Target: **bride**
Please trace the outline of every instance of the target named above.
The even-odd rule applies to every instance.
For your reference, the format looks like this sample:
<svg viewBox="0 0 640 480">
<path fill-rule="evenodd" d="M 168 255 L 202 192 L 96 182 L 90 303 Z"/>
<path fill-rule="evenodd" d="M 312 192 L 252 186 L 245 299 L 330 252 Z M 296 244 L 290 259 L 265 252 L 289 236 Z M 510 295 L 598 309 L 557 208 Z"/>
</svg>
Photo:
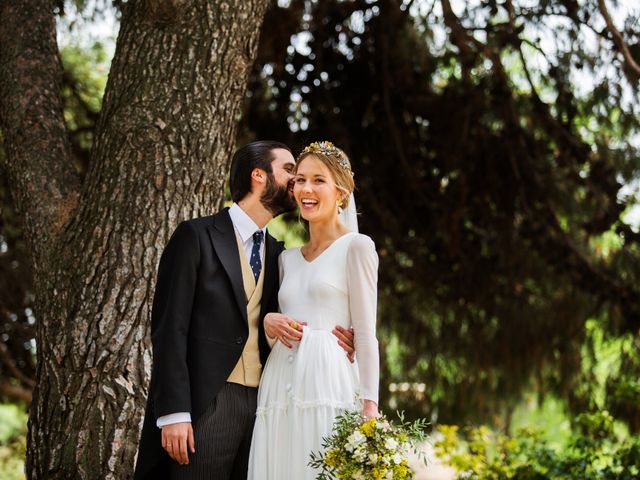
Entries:
<svg viewBox="0 0 640 480">
<path fill-rule="evenodd" d="M 265 331 L 274 344 L 262 375 L 258 395 L 258 405 L 249 461 L 248 480 L 295 480 L 314 479 L 316 474 L 308 465 L 311 452 L 321 451 L 322 437 L 330 435 L 335 418 L 345 410 L 359 409 L 365 417 L 378 416 L 379 354 L 375 332 L 376 316 L 378 259 L 373 241 L 368 237 L 358 233 L 353 200 L 354 181 L 350 163 L 345 153 L 328 142 L 316 142 L 305 148 L 296 164 L 293 192 L 303 218 L 309 222 L 310 241 L 302 247 L 285 251 L 280 256 L 280 279 L 279 302 L 281 313 L 270 313 L 265 320 Z M 354 329 L 354 340 L 357 357 L 355 364 L 349 361 L 331 331 L 335 325 Z M 298 343 L 287 333 L 288 327 L 302 329 L 302 338 Z M 352 212 L 345 223 L 338 212 L 343 209 Z"/>
</svg>

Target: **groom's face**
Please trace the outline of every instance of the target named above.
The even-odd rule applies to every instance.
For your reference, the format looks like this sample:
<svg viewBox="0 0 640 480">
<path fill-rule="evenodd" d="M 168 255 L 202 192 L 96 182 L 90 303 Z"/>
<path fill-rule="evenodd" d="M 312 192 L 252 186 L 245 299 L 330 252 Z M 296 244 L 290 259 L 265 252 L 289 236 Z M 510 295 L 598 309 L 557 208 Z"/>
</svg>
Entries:
<svg viewBox="0 0 640 480">
<path fill-rule="evenodd" d="M 284 149 L 275 149 L 272 151 L 274 158 L 271 163 L 272 172 L 267 174 L 267 180 L 266 187 L 261 197 L 261 203 L 275 216 L 296 209 L 296 203 L 292 193 L 293 180 L 293 170 L 295 166 L 295 161 L 291 153 Z"/>
</svg>

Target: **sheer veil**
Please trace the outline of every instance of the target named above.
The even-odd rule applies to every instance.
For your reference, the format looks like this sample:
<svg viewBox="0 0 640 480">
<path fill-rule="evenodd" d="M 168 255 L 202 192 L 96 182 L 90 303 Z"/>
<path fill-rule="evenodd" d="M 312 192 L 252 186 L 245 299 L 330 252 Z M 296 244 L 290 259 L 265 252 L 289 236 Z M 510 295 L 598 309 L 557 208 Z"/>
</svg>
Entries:
<svg viewBox="0 0 640 480">
<path fill-rule="evenodd" d="M 350 230 L 354 232 L 359 232 L 358 225 L 357 213 L 354 194 L 351 193 L 348 204 L 346 208 L 341 209 L 339 216 L 343 224 Z"/>
</svg>

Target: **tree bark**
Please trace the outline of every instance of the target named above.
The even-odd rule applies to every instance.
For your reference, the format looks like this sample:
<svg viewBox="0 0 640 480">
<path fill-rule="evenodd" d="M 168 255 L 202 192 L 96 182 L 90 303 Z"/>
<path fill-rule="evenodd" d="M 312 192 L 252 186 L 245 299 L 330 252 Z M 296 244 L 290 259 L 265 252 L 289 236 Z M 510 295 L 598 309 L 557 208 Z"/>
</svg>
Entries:
<svg viewBox="0 0 640 480">
<path fill-rule="evenodd" d="M 34 267 L 38 269 L 38 262 L 46 257 L 46 251 L 67 221 L 77 202 L 79 187 L 79 179 L 70 160 L 70 152 L 64 119 L 61 93 L 62 79 L 62 68 L 56 42 L 56 32 L 53 2 L 33 0 L 13 1 L 0 1 L 0 125 L 4 139 L 8 174 L 13 198 L 17 208 L 24 219 L 25 237 L 39 240 L 32 243 Z"/>
<path fill-rule="evenodd" d="M 103 478 L 124 479 L 132 476 L 151 362 L 148 329 L 157 262 L 170 233 L 181 219 L 213 212 L 222 206 L 226 175 L 248 73 L 254 57 L 267 0 L 206 1 L 152 0 L 128 2 L 125 6 L 88 172 L 81 188 L 73 188 L 75 175 L 64 165 L 71 165 L 59 98 L 60 72 L 52 7 L 35 2 L 2 2 L 2 45 L 12 45 L 41 28 L 43 34 L 32 41 L 36 50 L 46 43 L 46 51 L 37 62 L 15 49 L 15 55 L 1 55 L 0 71 L 11 79 L 0 84 L 2 98 L 11 97 L 0 104 L 1 126 L 6 133 L 8 168 L 15 179 L 13 192 L 26 223 L 27 239 L 34 251 L 37 326 L 38 378 L 31 409 L 28 441 L 27 476 L 33 479 Z M 28 83 L 38 96 L 47 91 L 52 107 L 36 101 L 30 113 L 12 106 L 28 104 L 27 93 L 10 86 Z M 40 172 L 39 162 L 52 167 L 41 174 L 46 181 L 36 185 L 29 179 Z M 32 66 L 26 74 L 17 67 L 24 63 Z M 46 195 L 53 184 L 60 195 Z M 22 15 L 28 3 L 32 12 Z M 11 133 L 11 125 L 23 125 Z M 33 145 L 41 137 L 42 145 Z"/>
</svg>

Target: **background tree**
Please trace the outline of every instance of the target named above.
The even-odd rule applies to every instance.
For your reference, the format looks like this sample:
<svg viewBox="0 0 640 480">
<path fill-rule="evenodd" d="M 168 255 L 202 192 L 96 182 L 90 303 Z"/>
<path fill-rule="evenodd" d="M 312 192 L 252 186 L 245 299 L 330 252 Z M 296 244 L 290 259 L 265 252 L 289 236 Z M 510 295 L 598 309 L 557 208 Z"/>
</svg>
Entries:
<svg viewBox="0 0 640 480">
<path fill-rule="evenodd" d="M 129 2 L 123 6 L 119 36 L 85 174 L 68 134 L 86 126 L 80 123 L 69 128 L 63 116 L 63 72 L 56 43 L 55 2 L 20 1 L 0 3 L 0 121 L 6 158 L 3 165 L 30 256 L 37 327 L 37 382 L 30 414 L 27 474 L 31 478 L 125 478 L 131 474 L 148 378 L 150 355 L 147 335 L 150 303 L 159 253 L 177 222 L 186 217 L 210 213 L 221 206 L 229 157 L 234 147 L 235 130 L 248 71 L 252 62 L 266 1 L 188 2 L 171 0 L 156 2 Z"/>
<path fill-rule="evenodd" d="M 586 325 L 591 318 L 610 336 L 623 336 L 628 354 L 638 359 L 637 346 L 628 340 L 640 327 L 638 234 L 624 220 L 624 210 L 636 200 L 623 192 L 623 184 L 638 180 L 638 79 L 629 60 L 640 43 L 637 11 L 626 16 L 624 31 L 615 33 L 603 15 L 603 2 L 465 2 L 337 1 L 295 2 L 269 10 L 245 105 L 244 130 L 256 136 L 277 136 L 298 147 L 314 139 L 330 139 L 350 153 L 355 167 L 362 229 L 376 239 L 381 257 L 381 324 L 387 357 L 385 382 L 414 381 L 424 385 L 396 395 L 401 407 L 448 422 L 493 420 L 507 426 L 511 412 L 525 390 L 556 392 L 578 411 L 593 404 L 594 373 L 582 369 L 591 342 Z M 629 382 L 624 403 L 630 418 L 638 418 L 640 387 Z M 620 370 L 623 377 L 635 378 L 629 360 Z"/>
</svg>

